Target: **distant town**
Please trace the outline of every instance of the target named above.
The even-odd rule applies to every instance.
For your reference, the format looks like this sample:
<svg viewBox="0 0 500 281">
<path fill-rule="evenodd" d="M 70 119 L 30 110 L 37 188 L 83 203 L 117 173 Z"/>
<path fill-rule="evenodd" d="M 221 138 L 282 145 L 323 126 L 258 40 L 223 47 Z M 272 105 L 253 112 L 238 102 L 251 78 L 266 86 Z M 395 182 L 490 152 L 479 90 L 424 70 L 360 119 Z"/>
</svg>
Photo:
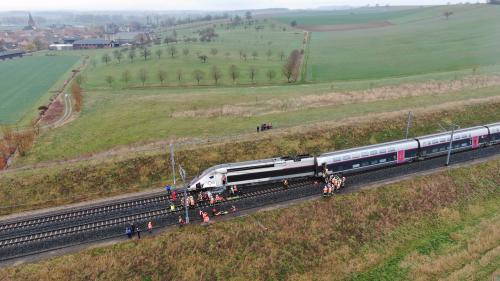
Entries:
<svg viewBox="0 0 500 281">
<path fill-rule="evenodd" d="M 228 13 L 202 15 L 204 14 L 170 16 L 146 15 L 134 18 L 126 18 L 117 15 L 111 16 L 81 15 L 72 17 L 78 19 L 77 24 L 60 24 L 42 17 L 37 17 L 26 11 L 23 25 L 22 20 L 22 15 L 18 14 L 14 17 L 3 17 L 0 13 L 0 60 L 15 58 L 27 53 L 44 50 L 62 51 L 67 50 L 107 48 L 155 43 L 160 45 L 162 38 L 154 32 L 159 27 L 171 27 L 201 21 L 207 21 L 229 19 Z M 238 20 L 241 16 L 236 15 L 234 19 Z M 169 41 L 169 37 L 164 39 Z"/>
</svg>

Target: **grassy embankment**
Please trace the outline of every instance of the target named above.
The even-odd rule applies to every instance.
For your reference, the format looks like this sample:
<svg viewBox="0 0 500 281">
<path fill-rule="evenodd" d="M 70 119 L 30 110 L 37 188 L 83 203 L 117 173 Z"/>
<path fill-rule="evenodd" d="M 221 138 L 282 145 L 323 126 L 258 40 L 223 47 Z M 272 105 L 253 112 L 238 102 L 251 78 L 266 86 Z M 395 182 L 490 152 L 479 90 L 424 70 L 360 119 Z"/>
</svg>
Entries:
<svg viewBox="0 0 500 281">
<path fill-rule="evenodd" d="M 176 229 L 152 238 L 93 249 L 36 263 L 7 268 L 0 271 L 0 279 L 5 280 L 137 280 L 411 280 L 432 280 L 440 278 L 451 280 L 488 280 L 499 277 L 500 217 L 500 161 L 496 160 L 474 166 L 456 169 L 379 188 L 336 197 L 330 200 L 314 200 L 284 209 L 258 213 L 250 216 L 217 223 L 208 227 L 190 226 L 180 230 Z"/>
<path fill-rule="evenodd" d="M 472 69 L 479 66 L 499 64 L 500 58 L 496 53 L 500 46 L 500 40 L 497 35 L 500 31 L 500 7 L 489 5 L 456 5 L 427 8 L 416 8 L 411 10 L 383 12 L 384 8 L 380 8 L 381 12 L 359 13 L 348 15 L 323 14 L 318 16 L 315 12 L 306 12 L 289 15 L 278 16 L 278 20 L 282 20 L 289 23 L 292 19 L 312 30 L 330 25 L 371 23 L 386 20 L 394 25 L 376 28 L 326 32 L 312 32 L 308 65 L 308 80 L 316 82 L 338 80 L 375 79 L 465 69 Z M 455 13 L 447 19 L 442 15 L 446 10 Z"/>
<path fill-rule="evenodd" d="M 0 93 L 0 124 L 14 124 L 20 122 L 21 126 L 27 124 L 38 114 L 37 106 L 46 105 L 50 96 L 53 94 L 48 91 L 54 88 L 54 84 L 59 85 L 58 81 L 63 74 L 67 73 L 70 68 L 78 62 L 79 58 L 74 56 L 32 56 L 0 63 L 0 83 L 2 90 Z"/>
<path fill-rule="evenodd" d="M 63 127 L 43 134 L 29 153 L 15 162 L 17 167 L 31 163 L 72 158 L 93 154 L 115 148 L 168 139 L 217 137 L 254 132 L 257 125 L 270 122 L 277 128 L 288 128 L 296 126 L 328 121 L 340 121 L 349 118 L 402 110 L 412 110 L 460 102 L 465 103 L 475 99 L 498 98 L 500 80 L 497 76 L 484 79 L 486 84 L 475 84 L 475 78 L 466 78 L 459 80 L 443 80 L 436 82 L 411 83 L 392 87 L 390 86 L 352 91 L 343 89 L 369 87 L 370 83 L 362 82 L 361 86 L 355 83 L 337 84 L 334 89 L 329 84 L 272 87 L 207 89 L 148 90 L 106 91 L 88 92 L 84 93 L 85 105 L 78 119 Z M 398 82 L 389 79 L 377 82 L 379 86 Z"/>
<path fill-rule="evenodd" d="M 125 153 L 123 157 L 116 159 L 110 156 L 103 157 L 103 161 L 89 161 L 49 166 L 48 168 L 32 168 L 22 171 L 6 171 L 0 175 L 0 201 L 4 207 L 0 210 L 4 214 L 19 211 L 76 202 L 149 188 L 167 183 L 171 177 L 167 154 L 162 151 L 154 151 L 150 153 Z M 372 118 L 368 121 L 352 121 L 341 125 L 321 124 L 288 132 L 255 135 L 245 139 L 210 145 L 178 147 L 176 154 L 177 162 L 183 165 L 189 176 L 193 176 L 210 166 L 220 163 L 307 153 L 316 154 L 323 152 L 393 140 L 402 138 L 406 121 L 403 113 L 397 117 L 393 116 Z M 438 122 L 446 122 L 452 120 L 463 127 L 488 123 L 500 119 L 498 109 L 500 105 L 496 103 L 454 107 L 447 110 L 430 113 L 415 112 L 415 122 L 412 128 L 412 136 L 434 133 L 438 128 Z"/>
</svg>

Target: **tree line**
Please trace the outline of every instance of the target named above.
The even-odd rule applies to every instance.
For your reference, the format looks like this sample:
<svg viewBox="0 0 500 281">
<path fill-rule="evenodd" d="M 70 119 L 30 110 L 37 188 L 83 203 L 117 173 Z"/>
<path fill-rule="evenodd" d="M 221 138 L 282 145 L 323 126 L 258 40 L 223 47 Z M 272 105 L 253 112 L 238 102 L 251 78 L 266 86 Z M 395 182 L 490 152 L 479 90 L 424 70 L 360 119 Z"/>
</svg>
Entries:
<svg viewBox="0 0 500 281">
<path fill-rule="evenodd" d="M 183 69 L 178 69 L 175 74 L 175 78 L 179 83 L 183 81 L 190 75 L 193 80 L 198 86 L 204 80 L 209 79 L 213 81 L 214 85 L 218 85 L 220 81 L 226 74 L 217 66 L 212 66 L 208 72 L 198 69 L 193 70 L 190 74 L 184 73 Z M 303 52 L 303 50 L 294 49 L 291 53 L 282 67 L 282 75 L 286 78 L 288 83 L 296 82 Z M 241 72 L 240 67 L 232 63 L 228 68 L 226 73 L 231 81 L 236 84 L 241 77 Z M 145 86 L 146 82 L 150 80 L 150 75 L 149 71 L 142 67 L 136 74 L 135 77 Z M 258 68 L 254 66 L 250 66 L 247 70 L 246 74 L 248 79 L 254 84 L 259 71 Z M 126 70 L 122 72 L 120 79 L 127 87 L 134 78 L 134 76 L 130 70 Z M 167 80 L 167 72 L 163 70 L 157 70 L 156 77 L 162 86 Z M 265 70 L 265 75 L 269 82 L 273 81 L 277 75 L 276 71 L 272 69 Z M 111 75 L 107 75 L 103 78 L 107 84 L 112 87 L 115 81 L 115 77 Z"/>
<path fill-rule="evenodd" d="M 179 50 L 176 46 L 172 45 L 166 48 L 165 50 L 160 48 L 155 50 L 154 53 L 150 48 L 144 47 L 138 49 L 134 48 L 130 49 L 113 50 L 112 56 L 108 53 L 104 53 L 101 58 L 101 61 L 107 65 L 115 60 L 119 64 L 125 59 L 129 59 L 132 64 L 136 58 L 147 60 L 154 56 L 158 59 L 161 59 L 165 52 L 169 57 L 174 58 L 181 52 L 186 58 L 191 53 L 190 49 L 186 47 Z M 240 60 L 247 61 L 250 57 L 255 61 L 261 54 L 257 51 L 248 52 L 240 49 L 238 52 Z M 198 51 L 196 53 L 197 58 L 203 63 L 207 63 L 209 56 Z M 272 49 L 268 49 L 263 55 L 268 59 L 271 59 L 275 54 Z M 215 48 L 210 48 L 209 53 L 212 57 L 216 57 L 219 53 L 219 49 Z M 285 51 L 280 51 L 276 53 L 282 62 L 286 56 Z M 231 57 L 231 53 L 228 51 L 223 54 L 227 58 Z"/>
</svg>

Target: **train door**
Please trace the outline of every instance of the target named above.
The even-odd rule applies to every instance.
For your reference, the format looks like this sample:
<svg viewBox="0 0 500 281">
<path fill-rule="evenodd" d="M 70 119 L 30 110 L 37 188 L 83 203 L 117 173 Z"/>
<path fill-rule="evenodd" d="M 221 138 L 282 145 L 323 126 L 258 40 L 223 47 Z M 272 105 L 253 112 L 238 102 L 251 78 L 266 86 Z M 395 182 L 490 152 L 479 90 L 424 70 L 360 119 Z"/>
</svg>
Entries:
<svg viewBox="0 0 500 281">
<path fill-rule="evenodd" d="M 401 163 L 405 162 L 405 150 L 399 150 L 397 153 L 397 163 Z"/>
<path fill-rule="evenodd" d="M 479 147 L 479 136 L 473 136 L 472 141 L 472 148 L 474 149 Z"/>
</svg>

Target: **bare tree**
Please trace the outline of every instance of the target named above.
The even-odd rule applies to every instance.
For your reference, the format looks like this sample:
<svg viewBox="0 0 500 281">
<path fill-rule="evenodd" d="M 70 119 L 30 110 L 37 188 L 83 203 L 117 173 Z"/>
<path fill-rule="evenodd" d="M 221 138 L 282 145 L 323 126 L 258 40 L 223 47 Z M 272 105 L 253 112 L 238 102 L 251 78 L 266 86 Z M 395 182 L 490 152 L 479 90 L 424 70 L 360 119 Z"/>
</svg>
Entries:
<svg viewBox="0 0 500 281">
<path fill-rule="evenodd" d="M 218 81 L 222 78 L 222 73 L 218 67 L 214 66 L 213 66 L 211 70 L 211 76 L 215 83 L 215 85 L 218 85 Z"/>
<path fill-rule="evenodd" d="M 158 73 L 158 78 L 161 83 L 162 86 L 164 82 L 167 78 L 167 73 L 165 71 L 161 70 L 159 70 Z"/>
<path fill-rule="evenodd" d="M 203 63 L 207 63 L 206 62 L 208 58 L 209 57 L 205 55 L 201 55 L 198 57 Z"/>
<path fill-rule="evenodd" d="M 211 55 L 216 56 L 218 53 L 218 49 L 216 48 L 211 48 L 210 53 Z"/>
<path fill-rule="evenodd" d="M 244 52 L 242 55 L 242 56 L 245 62 L 246 60 L 247 62 L 247 54 Z"/>
<path fill-rule="evenodd" d="M 252 82 L 254 82 L 255 78 L 257 74 L 257 70 L 256 67 L 252 66 L 251 66 L 249 70 L 249 76 Z"/>
<path fill-rule="evenodd" d="M 159 59 L 160 59 L 163 53 L 162 49 L 157 49 L 155 52 L 155 53 L 158 58 Z"/>
<path fill-rule="evenodd" d="M 133 62 L 135 57 L 136 57 L 136 53 L 135 49 L 131 49 L 128 54 L 128 56 L 131 62 Z"/>
<path fill-rule="evenodd" d="M 229 70 L 229 74 L 234 84 L 238 78 L 239 78 L 240 74 L 239 68 L 235 65 L 230 65 Z"/>
<path fill-rule="evenodd" d="M 103 62 L 107 65 L 111 60 L 111 58 L 109 54 L 108 53 L 104 53 L 106 54 L 103 54 L 101 59 L 102 59 Z"/>
<path fill-rule="evenodd" d="M 177 72 L 177 78 L 179 82 L 181 82 L 183 77 L 183 73 L 181 69 L 178 69 Z"/>
<path fill-rule="evenodd" d="M 258 52 L 257 51 L 253 51 L 252 54 L 253 59 L 256 60 L 257 56 L 258 56 Z"/>
<path fill-rule="evenodd" d="M 145 47 L 141 50 L 141 54 L 144 58 L 144 60 L 148 60 L 146 59 L 151 55 L 151 51 L 147 48 Z"/>
<path fill-rule="evenodd" d="M 148 73 L 146 69 L 142 68 L 139 70 L 138 77 L 140 81 L 141 81 L 143 86 L 144 86 L 146 81 L 147 81 L 148 77 Z"/>
<path fill-rule="evenodd" d="M 122 52 L 121 52 L 117 50 L 116 49 L 113 53 L 114 57 L 118 62 L 119 63 L 121 63 L 121 58 L 122 60 L 123 56 Z"/>
<path fill-rule="evenodd" d="M 132 76 L 131 78 L 131 74 L 129 70 L 125 70 L 122 74 L 122 80 L 127 86 L 129 82 L 130 80 L 131 82 Z"/>
<path fill-rule="evenodd" d="M 202 71 L 198 69 L 193 71 L 193 77 L 197 82 L 198 85 L 200 85 L 200 81 L 204 78 L 205 73 Z"/>
<path fill-rule="evenodd" d="M 276 72 L 273 70 L 271 69 L 267 71 L 266 74 L 266 75 L 270 82 L 271 81 L 276 77 Z"/>
<path fill-rule="evenodd" d="M 183 51 L 183 55 L 185 56 L 189 55 L 189 51 L 190 52 L 188 48 L 184 48 Z"/>
<path fill-rule="evenodd" d="M 168 50 L 168 53 L 172 56 L 170 57 L 174 57 L 177 53 L 177 49 L 176 46 L 169 46 L 167 50 Z"/>
<path fill-rule="evenodd" d="M 273 53 L 271 49 L 270 49 L 266 52 L 266 56 L 268 57 L 268 60 L 270 60 Z"/>
<path fill-rule="evenodd" d="M 297 49 L 292 51 L 292 52 L 288 58 L 287 62 L 283 65 L 282 70 L 283 75 L 287 78 L 288 83 L 291 83 L 293 77 L 296 73 L 299 66 L 300 60 L 300 53 Z"/>
<path fill-rule="evenodd" d="M 280 57 L 280 59 L 282 62 L 285 57 L 285 52 L 284 51 L 280 51 L 279 55 Z"/>
<path fill-rule="evenodd" d="M 112 85 L 114 81 L 114 77 L 110 75 L 106 75 L 108 76 L 105 76 L 105 81 L 108 83 L 109 87 L 112 87 Z"/>
</svg>

